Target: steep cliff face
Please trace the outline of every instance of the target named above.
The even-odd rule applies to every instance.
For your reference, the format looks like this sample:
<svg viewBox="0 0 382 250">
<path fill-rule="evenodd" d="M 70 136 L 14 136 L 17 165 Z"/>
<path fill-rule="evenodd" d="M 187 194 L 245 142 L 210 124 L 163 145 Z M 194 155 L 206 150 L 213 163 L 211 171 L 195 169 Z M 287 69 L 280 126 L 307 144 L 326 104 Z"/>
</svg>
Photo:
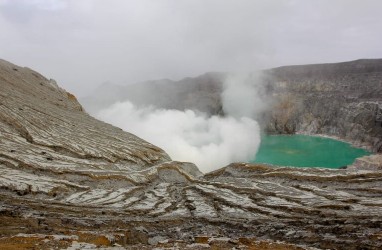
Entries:
<svg viewBox="0 0 382 250">
<path fill-rule="evenodd" d="M 275 104 L 267 113 L 268 119 L 265 125 L 267 131 L 271 133 L 299 133 L 320 134 L 335 136 L 363 145 L 369 146 L 376 152 L 382 152 L 382 127 L 377 115 L 382 112 L 382 60 L 360 60 L 344 63 L 316 65 L 290 66 L 273 69 L 265 72 L 268 76 L 268 88 L 272 89 L 271 94 L 275 100 Z"/>
<path fill-rule="evenodd" d="M 131 134 L 97 120 L 84 113 L 74 97 L 34 71 L 1 61 L 0 70 L 0 248 L 16 249 L 51 248 L 110 246 L 117 244 L 135 249 L 151 249 L 155 247 L 175 247 L 193 249 L 271 248 L 286 249 L 306 249 L 310 246 L 319 248 L 378 249 L 382 247 L 381 229 L 382 225 L 382 173 L 374 169 L 368 170 L 350 169 L 343 170 L 276 168 L 267 166 L 236 163 L 204 176 L 192 163 L 174 162 L 159 148 Z M 273 242 L 279 239 L 288 243 Z"/>
<path fill-rule="evenodd" d="M 270 104 L 264 112 L 258 115 L 258 120 L 266 132 L 286 134 L 301 133 L 335 136 L 361 146 L 366 146 L 375 152 L 382 152 L 382 59 L 375 59 L 371 60 L 360 60 L 342 63 L 290 66 L 282 67 L 258 72 L 263 76 L 254 78 L 253 83 L 257 85 L 261 91 L 260 95 L 266 96 L 264 100 L 269 100 Z M 166 80 L 148 82 L 126 86 L 115 87 L 101 92 L 108 92 L 114 97 L 118 96 L 119 100 L 129 100 L 139 105 L 153 105 L 164 108 L 182 109 L 196 109 L 212 115 L 224 115 L 221 97 L 225 80 L 229 74 L 223 73 L 212 73 L 193 78 L 189 78 L 176 82 Z M 105 97 L 95 95 L 83 100 L 86 109 L 92 111 L 105 107 L 113 102 Z"/>
</svg>

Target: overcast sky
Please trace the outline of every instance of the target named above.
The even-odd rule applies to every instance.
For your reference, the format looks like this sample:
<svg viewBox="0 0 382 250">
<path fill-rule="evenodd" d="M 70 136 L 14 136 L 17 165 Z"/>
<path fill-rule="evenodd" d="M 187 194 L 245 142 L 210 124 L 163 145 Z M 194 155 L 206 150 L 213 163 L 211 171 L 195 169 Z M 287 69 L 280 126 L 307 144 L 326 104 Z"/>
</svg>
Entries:
<svg viewBox="0 0 382 250">
<path fill-rule="evenodd" d="M 194 76 L 210 71 L 246 71 L 283 65 L 343 61 L 365 58 L 382 58 L 382 0 L 376 0 L 121 0 L 0 0 L 0 57 L 19 65 L 33 68 L 49 78 L 55 78 L 61 86 L 79 96 L 83 96 L 103 82 L 126 84 L 145 80 L 166 78 L 178 79 L 188 76 Z"/>
</svg>

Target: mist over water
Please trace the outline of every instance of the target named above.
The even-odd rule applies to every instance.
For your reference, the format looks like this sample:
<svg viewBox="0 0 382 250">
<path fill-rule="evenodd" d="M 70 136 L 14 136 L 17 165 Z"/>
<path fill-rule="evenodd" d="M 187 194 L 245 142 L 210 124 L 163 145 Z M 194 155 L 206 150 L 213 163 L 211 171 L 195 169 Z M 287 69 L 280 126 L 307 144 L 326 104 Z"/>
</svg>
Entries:
<svg viewBox="0 0 382 250">
<path fill-rule="evenodd" d="M 232 75 L 227 77 L 221 97 L 225 116 L 210 116 L 200 111 L 164 109 L 153 106 L 137 106 L 128 100 L 117 102 L 99 111 L 93 115 L 102 120 L 108 122 L 140 137 L 155 145 L 159 146 L 167 152 L 173 160 L 191 162 L 196 164 L 202 172 L 208 172 L 225 166 L 233 162 L 247 162 L 252 159 L 260 146 L 260 131 L 258 123 L 255 119 L 256 115 L 264 106 L 258 94 L 259 85 L 255 78 L 244 75 Z"/>
</svg>

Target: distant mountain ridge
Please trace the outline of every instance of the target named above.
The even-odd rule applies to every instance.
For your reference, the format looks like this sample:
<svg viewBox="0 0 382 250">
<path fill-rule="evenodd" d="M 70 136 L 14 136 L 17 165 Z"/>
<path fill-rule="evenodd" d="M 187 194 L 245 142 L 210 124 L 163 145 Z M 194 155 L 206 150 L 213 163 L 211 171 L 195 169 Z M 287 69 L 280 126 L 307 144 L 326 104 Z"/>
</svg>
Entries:
<svg viewBox="0 0 382 250">
<path fill-rule="evenodd" d="M 234 163 L 203 175 L 193 163 L 172 161 L 166 152 L 132 134 L 98 120 L 85 113 L 75 97 L 33 70 L 17 66 L 5 61 L 0 62 L 0 249 L 63 249 L 124 247 L 128 249 L 178 248 L 183 249 L 275 249 L 309 249 L 313 248 L 332 249 L 381 249 L 382 206 L 381 201 L 382 171 L 377 168 L 370 168 L 369 158 L 347 169 L 325 169 L 276 167 L 258 164 Z M 187 87 L 197 93 L 211 90 L 207 95 L 215 94 L 215 89 L 196 84 L 191 79 Z M 205 75 L 200 82 L 205 81 L 215 87 L 216 81 Z"/>
<path fill-rule="evenodd" d="M 303 75 L 322 74 L 329 75 L 333 74 L 346 73 L 361 73 L 378 72 L 382 71 L 382 59 L 359 59 L 357 60 L 344 62 L 332 63 L 317 64 L 297 65 L 284 66 L 268 69 L 275 74 L 281 75 L 291 73 L 302 76 Z"/>
<path fill-rule="evenodd" d="M 272 100 L 272 105 L 257 117 L 263 128 L 267 133 L 278 133 L 289 134 L 298 133 L 321 134 L 339 137 L 359 145 L 364 145 L 376 152 L 382 152 L 382 132 L 379 126 L 375 126 L 377 113 L 382 109 L 382 59 L 361 59 L 353 61 L 337 63 L 285 66 L 254 73 L 262 75 L 260 83 L 257 77 L 253 82 L 261 87 L 264 99 Z M 138 105 L 152 105 L 162 108 L 183 110 L 188 109 L 196 109 L 211 115 L 224 115 L 221 96 L 224 86 L 224 81 L 230 73 L 208 73 L 194 78 L 188 78 L 178 81 L 161 80 L 116 87 L 108 89 L 106 87 L 96 95 L 81 99 L 86 110 L 93 114 L 97 111 L 110 105 L 116 101 L 128 100 Z"/>
<path fill-rule="evenodd" d="M 219 113 L 221 108 L 220 98 L 216 94 L 221 92 L 223 87 L 222 83 L 225 77 L 225 73 L 208 73 L 194 78 L 185 78 L 179 81 L 165 80 L 150 81 L 127 85 L 123 86 L 119 85 L 104 85 L 94 91 L 94 94 L 80 99 L 89 113 L 93 114 L 98 110 L 104 108 L 117 101 L 121 101 L 128 100 L 138 105 L 153 105 L 161 108 L 172 109 L 197 109 L 212 114 Z"/>
</svg>

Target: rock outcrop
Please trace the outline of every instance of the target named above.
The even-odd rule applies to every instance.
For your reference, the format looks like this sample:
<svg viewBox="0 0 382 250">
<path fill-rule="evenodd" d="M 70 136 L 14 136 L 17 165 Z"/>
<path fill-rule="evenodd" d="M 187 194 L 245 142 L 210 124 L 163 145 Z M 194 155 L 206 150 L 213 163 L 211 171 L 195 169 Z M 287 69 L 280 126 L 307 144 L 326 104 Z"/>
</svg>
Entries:
<svg viewBox="0 0 382 250">
<path fill-rule="evenodd" d="M 266 113 L 267 118 L 265 126 L 268 133 L 297 133 L 320 134 L 338 137 L 362 146 L 367 146 L 375 152 L 382 152 L 382 128 L 380 119 L 378 115 L 382 112 L 382 59 L 374 60 L 359 60 L 351 62 L 331 64 L 292 66 L 287 66 L 266 71 L 268 78 L 267 85 L 275 99 L 275 105 Z"/>
<path fill-rule="evenodd" d="M 284 168 L 236 163 L 204 176 L 193 163 L 173 162 L 163 150 L 133 135 L 95 119 L 85 113 L 74 97 L 58 87 L 54 82 L 29 69 L 19 67 L 1 60 L 0 70 L 0 248 L 55 248 L 101 246 L 118 246 L 136 249 L 168 248 L 173 247 L 193 249 L 231 249 L 235 247 L 245 249 L 307 249 L 311 247 L 327 249 L 380 249 L 382 245 L 382 171 L 373 170 L 345 169 L 343 170 Z"/>
<path fill-rule="evenodd" d="M 359 146 L 364 146 L 375 152 L 382 152 L 382 59 L 369 59 L 342 63 L 290 66 L 276 68 L 255 73 L 253 79 L 253 84 L 257 85 L 264 100 L 272 100 L 266 109 L 258 115 L 258 119 L 266 133 L 287 134 L 300 133 L 326 135 L 340 138 Z M 85 106 L 91 113 L 114 102 L 116 97 L 121 101 L 128 100 L 139 105 L 154 105 L 161 108 L 186 109 L 196 109 L 212 115 L 224 115 L 221 98 L 224 82 L 229 74 L 225 73 L 208 73 L 194 78 L 187 78 L 177 82 L 168 80 L 154 81 L 124 86 L 105 86 L 105 90 L 101 90 L 97 92 L 108 93 L 113 97 L 94 95 L 83 100 Z M 157 93 L 167 93 L 165 97 Z"/>
</svg>

